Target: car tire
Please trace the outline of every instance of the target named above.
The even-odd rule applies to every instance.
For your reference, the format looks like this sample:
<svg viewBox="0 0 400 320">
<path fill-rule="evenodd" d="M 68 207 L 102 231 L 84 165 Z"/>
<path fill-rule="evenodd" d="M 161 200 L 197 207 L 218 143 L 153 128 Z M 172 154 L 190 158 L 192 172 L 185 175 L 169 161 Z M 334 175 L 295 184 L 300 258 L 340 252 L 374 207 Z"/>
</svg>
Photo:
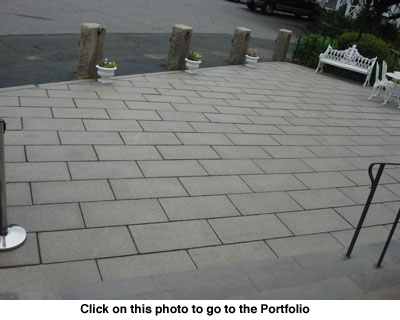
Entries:
<svg viewBox="0 0 400 320">
<path fill-rule="evenodd" d="M 265 14 L 270 15 L 273 13 L 274 9 L 273 5 L 272 4 L 268 2 L 269 3 L 267 3 L 261 7 L 261 12 Z"/>
</svg>

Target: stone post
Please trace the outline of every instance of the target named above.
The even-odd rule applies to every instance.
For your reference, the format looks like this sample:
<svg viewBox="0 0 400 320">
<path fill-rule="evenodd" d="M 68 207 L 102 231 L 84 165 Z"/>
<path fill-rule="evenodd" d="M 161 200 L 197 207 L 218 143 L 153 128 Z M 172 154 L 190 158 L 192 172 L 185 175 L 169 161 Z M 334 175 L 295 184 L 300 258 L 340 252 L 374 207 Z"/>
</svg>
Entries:
<svg viewBox="0 0 400 320">
<path fill-rule="evenodd" d="M 272 60 L 275 61 L 286 61 L 286 58 L 289 46 L 292 33 L 292 31 L 285 29 L 280 29 L 278 33 L 277 38 L 275 42 L 275 47 L 273 53 Z"/>
<path fill-rule="evenodd" d="M 78 69 L 77 73 L 79 77 L 84 78 L 91 78 L 96 76 L 96 67 L 97 62 L 103 58 L 103 53 L 104 41 L 106 32 L 106 28 L 100 24 L 92 23 L 82 23 L 81 26 L 81 30 L 79 46 L 78 57 Z"/>
<path fill-rule="evenodd" d="M 234 35 L 232 41 L 232 45 L 228 61 L 229 62 L 233 64 L 244 64 L 245 60 L 245 55 L 247 54 L 248 46 L 251 34 L 251 30 L 246 28 L 240 27 L 236 27 L 235 30 Z"/>
<path fill-rule="evenodd" d="M 188 55 L 191 41 L 192 33 L 192 28 L 188 26 L 179 24 L 178 25 L 174 25 L 170 39 L 170 44 L 168 56 L 168 61 L 167 66 L 168 70 L 185 70 L 185 59 Z"/>
</svg>

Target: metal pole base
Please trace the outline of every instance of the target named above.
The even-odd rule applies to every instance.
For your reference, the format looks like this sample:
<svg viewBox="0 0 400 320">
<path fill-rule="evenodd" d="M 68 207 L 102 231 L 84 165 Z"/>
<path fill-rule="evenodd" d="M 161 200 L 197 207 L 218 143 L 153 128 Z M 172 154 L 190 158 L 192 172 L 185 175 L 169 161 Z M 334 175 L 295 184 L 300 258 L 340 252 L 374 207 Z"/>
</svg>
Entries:
<svg viewBox="0 0 400 320">
<path fill-rule="evenodd" d="M 0 236 L 0 251 L 5 251 L 14 249 L 20 246 L 25 242 L 27 235 L 25 229 L 17 225 L 11 225 L 8 227 L 8 231 L 6 235 L 2 236 Z"/>
</svg>

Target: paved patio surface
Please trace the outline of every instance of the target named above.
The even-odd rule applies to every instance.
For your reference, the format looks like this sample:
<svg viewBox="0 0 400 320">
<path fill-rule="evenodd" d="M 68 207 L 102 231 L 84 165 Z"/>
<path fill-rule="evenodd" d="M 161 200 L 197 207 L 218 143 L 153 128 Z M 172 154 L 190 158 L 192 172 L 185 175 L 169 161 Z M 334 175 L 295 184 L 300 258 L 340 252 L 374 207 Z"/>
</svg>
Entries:
<svg viewBox="0 0 400 320">
<path fill-rule="evenodd" d="M 367 101 L 371 88 L 326 74 L 316 74 L 310 69 L 287 63 L 260 63 L 257 69 L 236 66 L 202 69 L 197 76 L 182 71 L 119 77 L 109 87 L 90 80 L 0 89 L 0 116 L 7 121 L 6 144 L 8 213 L 10 222 L 22 225 L 29 232 L 27 242 L 17 250 L 0 253 L 0 293 L 41 290 L 61 286 L 120 279 L 237 264 L 344 248 L 348 246 L 369 191 L 368 165 L 373 162 L 400 162 L 400 112 L 394 102 L 382 107 L 382 97 Z M 376 195 L 358 243 L 371 243 L 385 240 L 400 203 L 400 169 L 387 169 Z M 399 228 L 394 239 L 400 237 Z"/>
</svg>

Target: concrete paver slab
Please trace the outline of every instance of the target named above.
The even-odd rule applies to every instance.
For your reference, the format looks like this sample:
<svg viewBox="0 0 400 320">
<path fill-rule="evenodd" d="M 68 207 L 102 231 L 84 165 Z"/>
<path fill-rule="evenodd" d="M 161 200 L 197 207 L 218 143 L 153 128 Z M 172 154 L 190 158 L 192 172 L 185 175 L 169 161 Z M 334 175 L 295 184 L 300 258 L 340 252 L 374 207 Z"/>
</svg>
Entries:
<svg viewBox="0 0 400 320">
<path fill-rule="evenodd" d="M 130 226 L 129 228 L 131 232 L 140 253 L 166 251 L 181 249 L 186 249 L 221 244 L 214 232 L 206 221 L 184 221 L 182 222 L 175 222 L 156 224 Z"/>
<path fill-rule="evenodd" d="M 48 232 L 39 234 L 39 242 L 41 249 L 41 257 L 44 263 L 58 262 L 78 260 L 83 260 L 96 258 L 129 255 L 137 252 L 134 245 L 128 230 L 126 227 L 111 227 L 107 228 L 86 229 L 68 231 Z"/>
</svg>

